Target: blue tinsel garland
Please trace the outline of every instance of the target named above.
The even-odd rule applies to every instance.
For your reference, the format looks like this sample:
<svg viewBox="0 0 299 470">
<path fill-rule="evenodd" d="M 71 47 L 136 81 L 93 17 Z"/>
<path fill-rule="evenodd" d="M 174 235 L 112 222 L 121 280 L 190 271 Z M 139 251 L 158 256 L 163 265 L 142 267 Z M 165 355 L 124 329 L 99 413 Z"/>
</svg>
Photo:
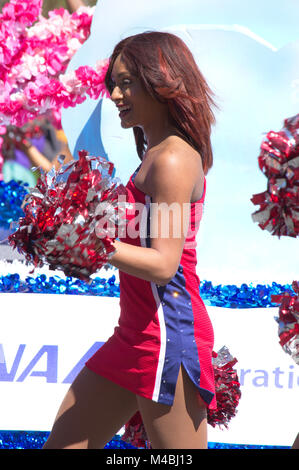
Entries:
<svg viewBox="0 0 299 470">
<path fill-rule="evenodd" d="M 107 279 L 98 277 L 94 278 L 90 284 L 84 282 L 73 278 L 68 277 L 64 279 L 56 275 L 52 276 L 48 276 L 41 274 L 35 277 L 27 276 L 25 280 L 22 280 L 19 273 L 5 275 L 0 277 L 0 293 L 36 293 L 99 296 L 119 297 L 119 286 L 114 275 Z M 207 305 L 231 308 L 257 308 L 274 307 L 278 305 L 271 303 L 271 296 L 288 292 L 294 296 L 292 286 L 288 284 L 284 285 L 274 282 L 270 285 L 257 284 L 256 286 L 243 284 L 239 287 L 235 285 L 218 285 L 214 286 L 210 281 L 201 281 L 200 292 L 202 298 Z"/>
<path fill-rule="evenodd" d="M 48 432 L 22 431 L 0 431 L 0 449 L 41 449 L 49 434 Z M 239 444 L 218 443 L 208 442 L 208 449 L 283 449 L 287 449 L 290 447 L 282 446 L 271 446 Z M 121 436 L 117 435 L 105 446 L 105 449 L 136 449 L 135 447 L 122 441 Z"/>
<path fill-rule="evenodd" d="M 11 223 L 19 220 L 19 218 L 25 216 L 21 206 L 25 196 L 28 192 L 28 185 L 24 183 L 25 184 L 20 184 L 13 180 L 9 182 L 0 181 L 0 228 L 9 228 Z"/>
</svg>

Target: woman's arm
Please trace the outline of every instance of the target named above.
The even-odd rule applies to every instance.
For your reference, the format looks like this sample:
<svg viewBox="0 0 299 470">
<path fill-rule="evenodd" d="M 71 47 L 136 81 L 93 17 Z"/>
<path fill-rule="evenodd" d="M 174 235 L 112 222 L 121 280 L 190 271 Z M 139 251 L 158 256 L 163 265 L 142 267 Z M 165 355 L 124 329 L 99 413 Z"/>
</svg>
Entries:
<svg viewBox="0 0 299 470">
<path fill-rule="evenodd" d="M 18 148 L 24 152 L 27 156 L 34 167 L 42 168 L 46 172 L 50 171 L 54 167 L 57 171 L 61 166 L 58 159 L 60 155 L 64 155 L 64 160 L 63 165 L 74 159 L 66 142 L 61 142 L 61 148 L 59 153 L 55 157 L 52 161 L 50 160 L 35 147 L 31 142 L 26 139 L 21 140 L 23 141 L 18 142 Z"/>
<path fill-rule="evenodd" d="M 53 164 L 32 144 L 28 143 L 29 144 L 24 144 L 19 146 L 19 147 L 28 157 L 32 165 L 32 166 L 41 168 L 46 172 L 47 172 L 52 168 Z"/>
<path fill-rule="evenodd" d="M 181 257 L 184 243 L 189 223 L 191 195 L 198 175 L 198 169 L 195 165 L 195 159 L 184 158 L 185 156 L 166 151 L 158 156 L 152 165 L 148 178 L 147 186 L 150 185 L 151 207 L 151 248 L 140 247 L 117 241 L 115 243 L 116 252 L 112 257 L 110 264 L 131 275 L 163 285 L 168 283 L 176 273 Z"/>
<path fill-rule="evenodd" d="M 84 1 L 80 0 L 66 0 L 66 2 L 68 6 L 72 13 L 76 11 L 79 7 L 84 6 L 86 6 L 86 3 Z"/>
<path fill-rule="evenodd" d="M 114 245 L 116 252 L 110 261 L 110 264 L 122 271 L 133 276 L 152 282 L 154 282 L 159 285 L 166 285 L 173 276 L 169 276 L 167 267 L 164 262 L 162 254 L 157 250 L 153 248 L 145 248 L 132 245 L 115 240 Z"/>
<path fill-rule="evenodd" d="M 56 169 L 54 170 L 59 170 L 61 167 L 61 165 L 59 161 L 59 157 L 62 155 L 64 156 L 63 165 L 64 165 L 73 160 L 74 160 L 73 156 L 70 151 L 69 147 L 67 143 L 61 142 L 62 146 L 60 151 L 56 156 L 51 163 L 51 168 L 53 167 Z"/>
</svg>

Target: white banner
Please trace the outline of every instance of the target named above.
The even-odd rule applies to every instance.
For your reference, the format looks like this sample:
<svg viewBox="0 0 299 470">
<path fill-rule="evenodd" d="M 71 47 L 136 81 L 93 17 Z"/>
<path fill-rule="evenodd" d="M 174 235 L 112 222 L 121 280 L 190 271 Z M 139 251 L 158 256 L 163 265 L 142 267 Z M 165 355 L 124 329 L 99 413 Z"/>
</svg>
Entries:
<svg viewBox="0 0 299 470">
<path fill-rule="evenodd" d="M 75 376 L 89 356 L 112 334 L 119 315 L 119 298 L 107 297 L 11 293 L 0 295 L 1 308 L 0 355 L 0 430 L 18 430 L 49 431 L 61 401 Z M 215 351 L 225 344 L 238 360 L 237 368 L 241 384 L 242 396 L 236 417 L 232 419 L 228 430 L 215 429 L 209 426 L 209 441 L 226 443 L 287 446 L 292 444 L 298 431 L 299 416 L 298 412 L 299 368 L 278 344 L 277 325 L 274 318 L 279 309 L 230 309 L 215 307 L 207 307 L 215 330 Z"/>
</svg>

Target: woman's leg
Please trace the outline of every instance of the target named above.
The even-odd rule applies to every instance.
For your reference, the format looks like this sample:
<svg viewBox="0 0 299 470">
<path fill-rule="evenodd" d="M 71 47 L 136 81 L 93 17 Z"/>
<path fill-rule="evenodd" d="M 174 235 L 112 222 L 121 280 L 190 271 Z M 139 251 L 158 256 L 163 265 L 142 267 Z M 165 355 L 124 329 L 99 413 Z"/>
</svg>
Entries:
<svg viewBox="0 0 299 470">
<path fill-rule="evenodd" d="M 296 437 L 294 442 L 293 443 L 291 448 L 294 449 L 299 449 L 299 432 Z"/>
<path fill-rule="evenodd" d="M 160 449 L 207 449 L 207 413 L 206 406 L 199 396 L 197 389 L 191 381 L 183 367 L 181 367 L 178 378 L 173 405 L 169 406 L 157 403 L 142 397 L 137 397 L 138 406 L 141 413 L 147 434 L 153 448 Z"/>
<path fill-rule="evenodd" d="M 135 394 L 104 378 L 84 367 L 71 386 L 64 399 L 59 410 L 51 433 L 43 449 L 82 449 L 103 448 L 130 418 L 137 410 L 137 403 Z"/>
</svg>

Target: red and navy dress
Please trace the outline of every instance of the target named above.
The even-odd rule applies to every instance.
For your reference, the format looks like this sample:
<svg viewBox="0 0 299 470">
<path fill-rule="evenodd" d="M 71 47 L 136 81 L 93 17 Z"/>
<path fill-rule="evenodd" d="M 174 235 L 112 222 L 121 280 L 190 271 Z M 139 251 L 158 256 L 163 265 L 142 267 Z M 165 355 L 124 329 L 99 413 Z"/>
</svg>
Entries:
<svg viewBox="0 0 299 470">
<path fill-rule="evenodd" d="M 112 336 L 106 342 L 85 364 L 88 368 L 136 394 L 160 403 L 172 405 L 180 366 L 182 365 L 197 388 L 201 397 L 209 408 L 215 408 L 215 388 L 212 361 L 212 352 L 214 340 L 213 328 L 206 309 L 199 292 L 200 281 L 196 273 L 196 236 L 202 216 L 206 189 L 206 179 L 203 194 L 200 200 L 191 204 L 189 230 L 185 240 L 182 256 L 176 274 L 167 285 L 161 286 L 120 271 L 120 318 Z M 127 212 L 126 234 L 119 240 L 138 246 L 151 247 L 150 230 L 151 198 L 136 187 L 134 181 L 140 165 L 127 183 L 128 201 L 132 206 Z"/>
</svg>

